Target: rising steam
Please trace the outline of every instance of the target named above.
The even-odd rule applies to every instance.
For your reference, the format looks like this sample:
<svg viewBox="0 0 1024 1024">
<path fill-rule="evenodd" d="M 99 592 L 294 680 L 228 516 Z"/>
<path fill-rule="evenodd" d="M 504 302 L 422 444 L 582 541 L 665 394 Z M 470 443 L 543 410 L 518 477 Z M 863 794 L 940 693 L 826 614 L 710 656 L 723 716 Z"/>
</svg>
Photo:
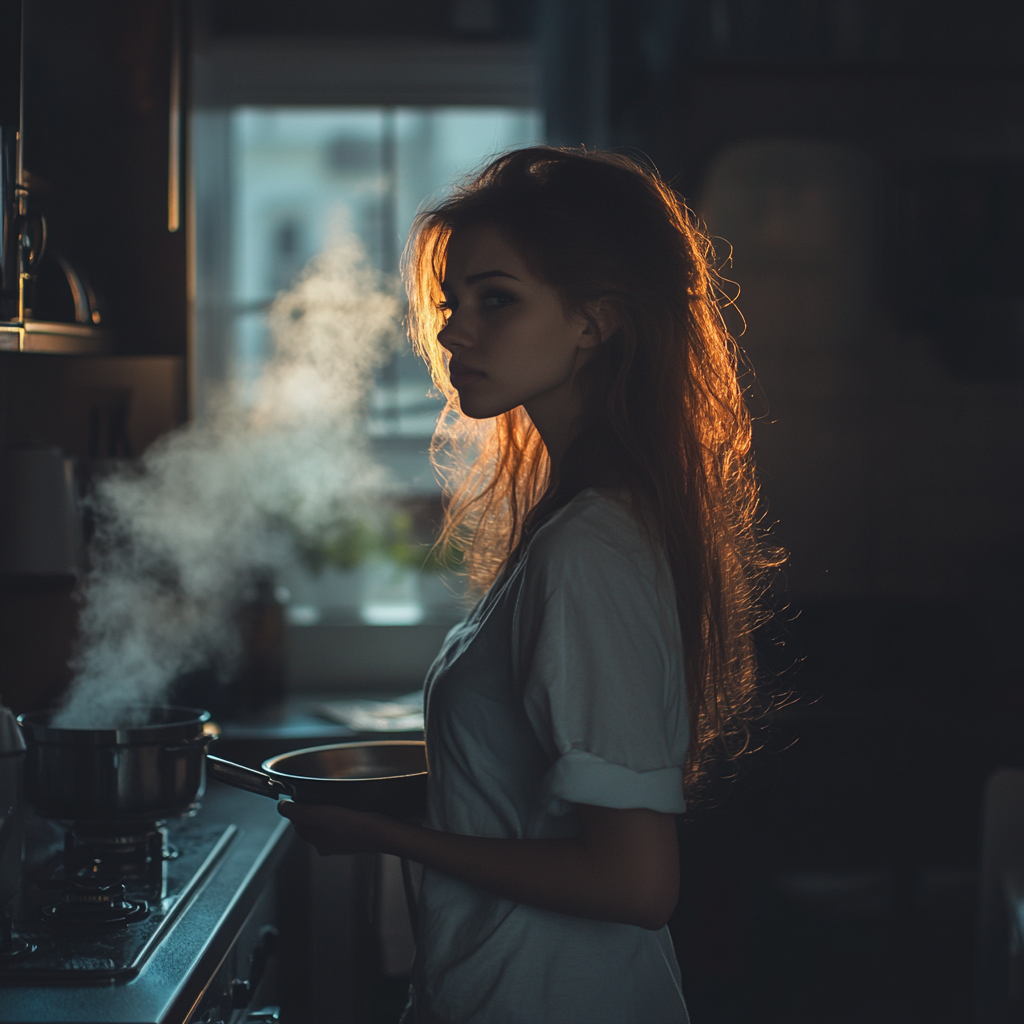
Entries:
<svg viewBox="0 0 1024 1024">
<path fill-rule="evenodd" d="M 395 348 L 400 305 L 367 266 L 359 243 L 350 238 L 313 259 L 294 288 L 277 299 L 269 313 L 275 353 L 252 391 L 224 396 L 208 418 L 187 426 L 148 449 L 140 470 L 122 471 L 101 481 L 91 499 L 98 527 L 91 549 L 91 568 L 82 590 L 81 643 L 73 661 L 75 680 L 54 725 L 91 729 L 125 721 L 131 705 L 159 702 L 177 675 L 212 664 L 228 675 L 241 652 L 235 619 L 241 592 L 253 573 L 278 568 L 290 558 L 289 534 L 315 534 L 319 527 L 370 514 L 386 485 L 385 475 L 368 454 L 363 423 L 367 393 L 375 371 Z"/>
</svg>

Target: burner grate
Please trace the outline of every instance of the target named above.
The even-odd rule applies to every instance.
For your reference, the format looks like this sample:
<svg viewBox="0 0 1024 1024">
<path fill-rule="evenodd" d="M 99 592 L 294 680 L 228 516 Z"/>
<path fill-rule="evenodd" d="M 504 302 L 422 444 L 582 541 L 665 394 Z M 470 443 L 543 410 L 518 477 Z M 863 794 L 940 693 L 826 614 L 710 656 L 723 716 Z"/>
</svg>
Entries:
<svg viewBox="0 0 1024 1024">
<path fill-rule="evenodd" d="M 14 933 L 12 918 L 5 912 L 1 912 L 0 917 L 0 965 L 25 955 L 35 952 L 37 946 Z"/>
<path fill-rule="evenodd" d="M 62 901 L 42 908 L 41 913 L 44 920 L 50 924 L 68 927 L 101 925 L 118 926 L 138 921 L 145 917 L 149 909 L 147 901 L 127 899 L 124 884 L 105 885 L 74 883 L 66 890 Z"/>
<path fill-rule="evenodd" d="M 64 869 L 66 877 L 89 884 L 140 883 L 153 887 L 162 887 L 165 874 L 164 863 L 178 854 L 167 842 L 167 828 L 148 823 L 128 827 L 114 828 L 77 821 L 65 835 L 64 852 Z"/>
<path fill-rule="evenodd" d="M 159 845 L 152 839 L 153 829 L 133 831 L 133 835 L 146 834 L 149 854 L 144 862 L 127 852 L 132 843 L 115 841 L 103 832 L 100 855 L 85 858 L 83 838 L 96 838 L 77 824 L 72 842 L 54 846 L 46 874 L 34 880 L 25 918 L 19 919 L 16 939 L 35 948 L 16 957 L 0 957 L 0 980 L 35 984 L 43 982 L 80 984 L 133 978 L 168 933 L 239 831 L 236 826 L 208 824 L 196 819 L 183 819 L 157 831 Z"/>
</svg>

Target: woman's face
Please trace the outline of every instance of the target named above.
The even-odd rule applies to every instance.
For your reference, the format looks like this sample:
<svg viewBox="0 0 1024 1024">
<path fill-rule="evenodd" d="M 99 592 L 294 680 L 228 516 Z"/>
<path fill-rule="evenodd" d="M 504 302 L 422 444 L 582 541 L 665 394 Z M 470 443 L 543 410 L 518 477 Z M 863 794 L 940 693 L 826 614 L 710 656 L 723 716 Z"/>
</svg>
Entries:
<svg viewBox="0 0 1024 1024">
<path fill-rule="evenodd" d="M 437 340 L 451 355 L 449 371 L 463 414 L 476 419 L 492 417 L 523 405 L 550 449 L 555 436 L 567 430 L 577 411 L 572 379 L 598 340 L 583 316 L 566 315 L 558 291 L 537 279 L 496 227 L 481 224 L 454 235 L 449 243 L 443 288 L 447 321 Z"/>
</svg>

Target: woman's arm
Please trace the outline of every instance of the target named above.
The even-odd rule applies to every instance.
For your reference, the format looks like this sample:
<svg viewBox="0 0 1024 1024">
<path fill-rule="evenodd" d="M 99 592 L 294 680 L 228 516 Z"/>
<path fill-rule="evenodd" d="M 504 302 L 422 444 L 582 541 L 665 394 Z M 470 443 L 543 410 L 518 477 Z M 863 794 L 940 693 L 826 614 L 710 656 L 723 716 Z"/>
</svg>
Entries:
<svg viewBox="0 0 1024 1024">
<path fill-rule="evenodd" d="M 280 812 L 294 823 L 301 838 L 315 846 L 320 853 L 386 852 L 418 862 L 498 896 L 569 915 L 658 929 L 666 923 L 678 898 L 678 853 L 674 816 L 645 809 L 615 809 L 577 804 L 581 835 L 573 839 L 531 840 L 488 839 L 442 832 L 403 823 L 387 817 L 328 806 L 305 806 L 283 801 L 278 805 Z"/>
</svg>

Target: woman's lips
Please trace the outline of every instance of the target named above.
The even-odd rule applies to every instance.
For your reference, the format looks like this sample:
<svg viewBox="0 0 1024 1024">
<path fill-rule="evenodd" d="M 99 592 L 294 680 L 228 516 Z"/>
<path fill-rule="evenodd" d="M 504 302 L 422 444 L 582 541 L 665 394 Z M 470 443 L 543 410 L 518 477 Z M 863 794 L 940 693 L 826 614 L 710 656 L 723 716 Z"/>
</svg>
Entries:
<svg viewBox="0 0 1024 1024">
<path fill-rule="evenodd" d="M 482 372 L 455 365 L 449 365 L 449 372 L 451 384 L 459 391 L 485 376 Z"/>
</svg>

